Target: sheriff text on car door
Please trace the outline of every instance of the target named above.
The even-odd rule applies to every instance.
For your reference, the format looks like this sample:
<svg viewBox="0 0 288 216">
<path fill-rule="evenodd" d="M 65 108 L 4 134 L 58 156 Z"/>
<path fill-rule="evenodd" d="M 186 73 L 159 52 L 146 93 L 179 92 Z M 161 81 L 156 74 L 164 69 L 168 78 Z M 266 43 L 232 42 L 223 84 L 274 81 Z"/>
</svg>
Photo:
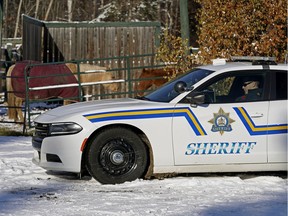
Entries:
<svg viewBox="0 0 288 216">
<path fill-rule="evenodd" d="M 261 93 L 262 98 L 257 101 L 243 101 L 239 102 L 236 97 L 245 93 L 240 91 L 236 92 L 236 88 L 240 89 L 251 83 L 251 81 L 245 83 L 245 74 L 239 72 L 234 75 L 221 76 L 219 79 L 202 89 L 205 93 L 210 99 L 203 104 L 193 105 L 181 102 L 176 105 L 173 120 L 173 144 L 175 160 L 175 165 L 211 164 L 267 163 L 267 132 L 266 128 L 269 102 L 264 99 L 265 95 Z M 261 92 L 264 92 L 264 80 L 265 74 L 257 74 L 262 80 Z M 228 83 L 223 91 L 219 91 L 219 84 Z M 251 75 L 251 70 L 248 75 Z"/>
</svg>

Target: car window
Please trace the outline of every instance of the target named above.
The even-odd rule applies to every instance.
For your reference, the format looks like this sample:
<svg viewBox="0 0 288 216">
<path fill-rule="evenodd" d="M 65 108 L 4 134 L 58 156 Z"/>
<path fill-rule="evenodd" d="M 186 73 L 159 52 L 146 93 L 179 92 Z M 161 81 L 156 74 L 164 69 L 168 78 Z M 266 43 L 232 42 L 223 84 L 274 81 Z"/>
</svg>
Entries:
<svg viewBox="0 0 288 216">
<path fill-rule="evenodd" d="M 276 73 L 276 87 L 275 85 L 276 91 L 276 100 L 287 100 L 287 73 L 286 71 L 280 72 L 281 71 L 277 72 Z"/>
<path fill-rule="evenodd" d="M 203 79 L 205 77 L 209 75 L 215 71 L 205 70 L 207 69 L 196 68 L 176 78 L 165 84 L 161 87 L 150 93 L 144 97 L 142 98 L 144 99 L 152 101 L 163 102 L 168 102 L 172 100 L 177 96 L 180 94 L 174 90 L 175 83 L 176 83 L 180 81 L 184 81 L 187 85 L 187 87 L 191 87 L 196 83 Z"/>
<path fill-rule="evenodd" d="M 264 100 L 264 90 L 263 92 L 265 77 L 265 73 L 262 71 L 240 71 L 238 72 L 228 73 L 219 76 L 210 81 L 207 82 L 195 90 L 204 94 L 205 96 L 205 103 L 226 103 L 243 102 L 247 102 Z"/>
<path fill-rule="evenodd" d="M 202 90 L 205 94 L 205 101 L 208 103 L 218 103 L 230 101 L 229 96 L 231 92 L 231 87 L 235 79 L 236 78 L 232 76 L 228 76 L 213 83 Z"/>
</svg>

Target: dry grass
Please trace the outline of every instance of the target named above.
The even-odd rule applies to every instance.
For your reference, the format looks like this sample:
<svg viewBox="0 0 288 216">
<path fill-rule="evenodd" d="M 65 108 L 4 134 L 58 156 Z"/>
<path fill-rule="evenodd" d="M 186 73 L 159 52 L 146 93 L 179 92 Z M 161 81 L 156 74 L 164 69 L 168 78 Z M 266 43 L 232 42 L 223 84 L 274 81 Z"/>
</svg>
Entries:
<svg viewBox="0 0 288 216">
<path fill-rule="evenodd" d="M 4 128 L 0 127 L 0 136 L 31 136 L 33 135 L 33 131 L 29 131 L 24 133 L 22 132 L 24 131 L 14 130 L 11 128 Z"/>
</svg>

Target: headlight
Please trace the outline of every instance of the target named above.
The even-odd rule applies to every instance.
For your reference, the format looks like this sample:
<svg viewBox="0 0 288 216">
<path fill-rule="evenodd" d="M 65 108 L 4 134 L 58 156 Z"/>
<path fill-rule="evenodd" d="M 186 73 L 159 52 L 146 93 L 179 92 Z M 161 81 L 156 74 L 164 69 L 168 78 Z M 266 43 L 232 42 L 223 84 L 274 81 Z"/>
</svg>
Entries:
<svg viewBox="0 0 288 216">
<path fill-rule="evenodd" d="M 75 134 L 81 131 L 82 129 L 83 128 L 79 125 L 75 123 L 71 122 L 66 122 L 68 123 L 52 123 L 50 126 L 49 131 L 49 135 L 51 136 L 56 135 L 60 135 Z"/>
</svg>

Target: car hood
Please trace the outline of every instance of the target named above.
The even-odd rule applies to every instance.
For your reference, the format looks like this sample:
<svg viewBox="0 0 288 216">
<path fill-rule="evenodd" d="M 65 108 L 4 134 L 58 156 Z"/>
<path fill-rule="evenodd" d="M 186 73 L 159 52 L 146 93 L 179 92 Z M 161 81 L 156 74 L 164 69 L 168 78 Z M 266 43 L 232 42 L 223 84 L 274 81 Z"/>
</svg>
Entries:
<svg viewBox="0 0 288 216">
<path fill-rule="evenodd" d="M 47 115 L 51 116 L 60 117 L 60 118 L 65 117 L 77 115 L 85 115 L 95 113 L 124 110 L 130 109 L 128 110 L 141 108 L 141 109 L 157 107 L 170 106 L 172 106 L 167 103 L 164 103 L 154 102 L 143 100 L 128 98 L 124 98 L 120 99 L 110 99 L 94 101 L 86 102 L 81 102 L 59 107 L 48 111 L 43 114 L 39 117 L 35 119 L 36 121 L 44 115 L 47 116 Z"/>
</svg>

